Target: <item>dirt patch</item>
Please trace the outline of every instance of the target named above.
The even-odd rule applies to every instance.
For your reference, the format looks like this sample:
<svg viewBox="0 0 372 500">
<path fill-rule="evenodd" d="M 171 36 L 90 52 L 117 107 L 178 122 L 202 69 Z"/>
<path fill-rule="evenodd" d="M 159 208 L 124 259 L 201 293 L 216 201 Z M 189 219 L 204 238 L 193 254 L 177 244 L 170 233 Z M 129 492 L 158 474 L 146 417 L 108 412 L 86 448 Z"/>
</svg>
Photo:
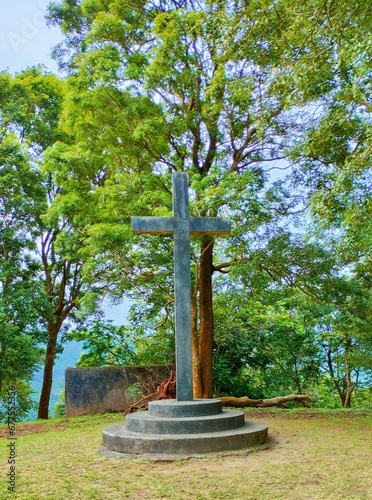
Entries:
<svg viewBox="0 0 372 500">
<path fill-rule="evenodd" d="M 17 423 L 15 432 L 14 437 L 19 437 L 31 434 L 35 434 L 51 432 L 58 431 L 63 431 L 67 429 L 69 425 L 63 424 L 52 425 L 41 423 L 26 423 L 28 424 Z M 8 427 L 1 426 L 0 431 L 0 438 L 5 438 L 9 437 L 9 432 Z"/>
</svg>

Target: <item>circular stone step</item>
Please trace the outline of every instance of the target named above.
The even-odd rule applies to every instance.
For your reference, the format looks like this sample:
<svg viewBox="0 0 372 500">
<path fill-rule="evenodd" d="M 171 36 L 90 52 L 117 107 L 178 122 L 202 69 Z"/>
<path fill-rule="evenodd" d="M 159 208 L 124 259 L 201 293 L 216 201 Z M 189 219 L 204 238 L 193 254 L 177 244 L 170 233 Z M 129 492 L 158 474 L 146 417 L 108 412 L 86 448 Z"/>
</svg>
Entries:
<svg viewBox="0 0 372 500">
<path fill-rule="evenodd" d="M 104 451 L 111 451 L 133 455 L 155 454 L 160 455 L 173 455 L 200 454 L 221 451 L 227 451 L 240 450 L 263 444 L 267 437 L 268 430 L 267 425 L 260 422 L 248 421 L 241 428 L 225 431 L 204 433 L 200 434 L 142 434 L 135 432 L 129 431 L 124 424 L 114 425 L 103 430 L 103 441 Z"/>
<path fill-rule="evenodd" d="M 236 410 L 225 410 L 217 415 L 211 415 L 199 417 L 183 417 L 179 418 L 171 417 L 160 417 L 152 415 L 148 412 L 142 412 L 129 414 L 126 418 L 126 427 L 128 431 L 146 434 L 195 434 L 213 432 L 236 429 L 244 426 L 244 413 Z"/>
<path fill-rule="evenodd" d="M 220 400 L 212 399 L 195 399 L 192 401 L 178 401 L 174 399 L 170 399 L 166 400 L 150 401 L 148 411 L 151 415 L 159 417 L 191 417 L 216 415 L 222 413 L 222 404 Z"/>
</svg>

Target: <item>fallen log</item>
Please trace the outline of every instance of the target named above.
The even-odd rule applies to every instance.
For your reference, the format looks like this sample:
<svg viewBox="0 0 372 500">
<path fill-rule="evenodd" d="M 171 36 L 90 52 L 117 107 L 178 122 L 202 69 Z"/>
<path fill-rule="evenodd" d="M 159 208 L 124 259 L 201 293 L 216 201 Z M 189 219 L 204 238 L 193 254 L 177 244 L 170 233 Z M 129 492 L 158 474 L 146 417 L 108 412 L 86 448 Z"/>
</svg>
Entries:
<svg viewBox="0 0 372 500">
<path fill-rule="evenodd" d="M 232 397 L 228 396 L 230 397 L 222 397 L 214 398 L 219 400 L 222 402 L 222 406 L 227 407 L 242 407 L 255 406 L 259 405 L 263 403 L 263 399 L 250 399 L 250 398 L 246 396 L 238 398 L 236 397 Z"/>
<path fill-rule="evenodd" d="M 227 407 L 256 407 L 260 408 L 271 407 L 277 406 L 278 407 L 286 408 L 286 403 L 291 402 L 295 402 L 299 403 L 308 408 L 311 408 L 310 404 L 306 401 L 313 401 L 310 395 L 288 395 L 286 396 L 280 396 L 272 398 L 266 399 L 251 399 L 246 396 L 238 398 L 234 397 L 223 397 L 215 398 L 222 401 L 222 406 Z"/>
<path fill-rule="evenodd" d="M 308 408 L 312 408 L 307 401 L 313 401 L 310 395 L 288 395 L 265 399 L 251 399 L 246 396 L 238 398 L 234 397 L 224 397 L 214 398 L 221 400 L 223 407 L 237 407 L 241 408 L 246 407 L 254 407 L 261 408 L 278 406 L 276 407 L 287 408 L 286 403 L 293 401 L 299 403 Z M 125 411 L 124 416 L 139 410 L 144 411 L 148 409 L 149 402 L 159 400 L 176 398 L 176 377 L 174 371 L 171 371 L 169 378 L 158 385 L 156 392 L 148 395 L 143 395 L 139 400 L 134 403 Z"/>
</svg>

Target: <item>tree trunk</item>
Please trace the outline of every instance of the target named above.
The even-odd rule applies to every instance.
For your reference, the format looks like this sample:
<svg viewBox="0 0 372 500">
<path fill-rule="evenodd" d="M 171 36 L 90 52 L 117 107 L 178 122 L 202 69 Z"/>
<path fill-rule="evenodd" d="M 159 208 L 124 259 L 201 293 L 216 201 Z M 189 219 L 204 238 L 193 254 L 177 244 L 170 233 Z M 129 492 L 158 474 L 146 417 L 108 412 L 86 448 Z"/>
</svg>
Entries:
<svg viewBox="0 0 372 500">
<path fill-rule="evenodd" d="M 221 400 L 223 406 L 228 407 L 258 407 L 260 408 L 277 406 L 286 408 L 285 404 L 292 401 L 300 403 L 304 406 L 309 408 L 311 407 L 306 401 L 313 401 L 310 395 L 289 395 L 287 396 L 280 396 L 272 398 L 262 400 L 255 400 L 251 399 L 246 396 L 240 398 L 230 397 L 223 397 L 215 398 Z"/>
<path fill-rule="evenodd" d="M 345 341 L 344 359 L 345 365 L 345 370 L 346 390 L 345 399 L 343 403 L 343 407 L 346 408 L 350 408 L 351 406 L 352 384 L 350 370 L 348 357 L 350 345 L 350 340 Z"/>
<path fill-rule="evenodd" d="M 201 372 L 199 350 L 199 345 L 198 322 L 197 299 L 196 295 L 197 291 L 193 289 L 191 296 L 191 313 L 192 335 L 192 358 L 193 380 L 193 398 L 201 398 L 202 396 Z"/>
<path fill-rule="evenodd" d="M 330 374 L 337 391 L 338 394 L 341 400 L 342 407 L 344 407 L 345 403 L 345 396 L 344 392 L 341 387 L 339 382 L 335 375 L 333 367 L 332 357 L 331 354 L 332 354 L 330 349 L 328 349 L 327 352 L 327 362 Z"/>
<path fill-rule="evenodd" d="M 43 381 L 39 404 L 38 413 L 38 419 L 48 419 L 49 414 L 48 410 L 49 406 L 51 392 L 53 377 L 53 370 L 56 351 L 56 347 L 59 328 L 56 323 L 48 323 L 48 340 L 45 359 L 44 368 Z"/>
<path fill-rule="evenodd" d="M 212 292 L 213 256 L 214 238 L 205 234 L 202 238 L 200 263 L 199 284 L 199 300 L 200 322 L 199 345 L 200 372 L 201 384 L 201 393 L 200 397 L 205 398 L 213 398 L 213 392 L 212 364 L 213 360 L 213 328 L 214 320 L 213 315 Z"/>
</svg>

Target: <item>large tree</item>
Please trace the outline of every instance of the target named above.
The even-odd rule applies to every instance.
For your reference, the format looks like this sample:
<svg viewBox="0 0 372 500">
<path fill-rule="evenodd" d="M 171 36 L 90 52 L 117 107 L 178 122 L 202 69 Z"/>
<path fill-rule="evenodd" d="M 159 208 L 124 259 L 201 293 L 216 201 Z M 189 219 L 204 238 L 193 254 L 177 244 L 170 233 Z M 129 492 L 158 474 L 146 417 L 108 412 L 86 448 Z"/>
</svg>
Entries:
<svg viewBox="0 0 372 500">
<path fill-rule="evenodd" d="M 78 254 L 78 238 L 72 232 L 66 218 L 47 213 L 52 202 L 61 191 L 49 174 L 43 171 L 44 151 L 64 135 L 57 129 L 63 101 L 63 82 L 55 76 L 34 68 L 18 74 L 14 77 L 6 73 L 1 73 L 0 108 L 0 123 L 3 136 L 2 150 L 3 154 L 1 169 L 2 179 L 2 224 L 3 247 L 2 272 L 3 280 L 2 291 L 5 321 L 15 326 L 8 336 L 8 329 L 2 330 L 10 343 L 19 344 L 27 338 L 26 333 L 36 330 L 33 343 L 46 344 L 44 363 L 44 373 L 38 413 L 39 418 L 47 418 L 52 383 L 53 367 L 58 349 L 58 340 L 69 316 L 79 306 L 78 301 L 82 293 L 81 260 Z M 30 373 L 35 364 L 35 353 L 25 348 L 22 355 L 12 351 L 13 363 L 17 363 Z M 28 353 L 28 363 L 19 362 Z M 6 364 L 12 366 L 8 356 Z M 14 323 L 16 314 L 18 323 Z"/>
<path fill-rule="evenodd" d="M 255 262 L 262 275 L 276 282 L 291 281 L 306 294 L 310 288 L 304 243 L 287 236 L 296 226 L 295 212 L 305 211 L 309 199 L 316 200 L 315 182 L 328 182 L 329 175 L 319 160 L 322 143 L 327 136 L 325 127 L 319 135 L 314 128 L 332 108 L 340 88 L 336 53 L 339 48 L 333 37 L 333 22 L 342 22 L 331 2 L 305 2 L 299 7 L 289 0 L 248 2 L 210 1 L 154 1 L 128 2 L 96 0 L 64 1 L 50 7 L 50 21 L 61 26 L 66 41 L 54 51 L 61 64 L 71 74 L 63 127 L 76 142 L 59 142 L 49 153 L 48 166 L 64 189 L 54 210 L 68 215 L 74 225 L 84 224 L 87 229 L 85 244 L 86 268 L 95 281 L 118 295 L 126 292 L 130 297 L 146 299 L 157 315 L 167 319 L 172 306 L 169 239 L 154 237 L 132 238 L 129 225 L 129 215 L 169 215 L 171 209 L 170 174 L 176 170 L 188 171 L 190 177 L 192 214 L 200 216 L 230 215 L 234 228 L 231 238 L 218 243 L 210 236 L 201 237 L 192 244 L 193 276 L 192 315 L 193 339 L 194 396 L 209 398 L 212 394 L 213 314 L 212 281 L 219 276 L 223 291 L 224 273 L 237 268 L 236 281 L 242 280 L 248 288 L 255 285 L 243 279 L 247 265 Z M 273 248 L 282 249 L 283 241 L 293 245 L 292 261 L 284 262 Z M 292 185 L 273 179 L 272 172 L 290 168 Z M 347 10 L 346 2 L 341 2 L 348 13 L 346 26 L 353 34 L 355 17 L 362 13 L 357 9 Z M 316 140 L 300 147 L 298 139 L 305 133 Z M 158 327 L 172 331 L 172 323 L 159 321 Z M 334 124 L 331 113 L 323 126 Z M 277 163 L 285 158 L 298 164 Z M 354 144 L 345 139 L 343 144 L 350 148 Z M 75 205 L 78 196 L 82 210 Z"/>
<path fill-rule="evenodd" d="M 95 191 L 96 207 L 92 214 L 97 220 L 90 221 L 91 249 L 94 243 L 97 251 L 96 270 L 103 272 L 102 253 L 105 257 L 105 270 L 115 279 L 115 267 L 120 266 L 127 281 L 133 276 L 153 276 L 163 290 L 169 290 L 169 268 L 164 261 L 163 245 L 159 239 L 147 238 L 154 247 L 152 263 L 146 246 L 139 254 L 139 239 L 133 252 L 129 229 L 117 229 L 132 214 L 170 213 L 170 173 L 174 170 L 188 171 L 193 192 L 191 211 L 200 216 L 230 215 L 235 222 L 234 251 L 223 244 L 217 248 L 213 236 L 202 236 L 193 244 L 194 282 L 192 302 L 194 379 L 194 396 L 210 397 L 212 393 L 213 310 L 212 301 L 212 278 L 216 273 L 225 271 L 233 261 L 249 251 L 252 231 L 265 232 L 265 226 L 270 224 L 273 231 L 264 235 L 260 245 L 276 236 L 275 227 L 279 217 L 284 216 L 293 199 L 286 200 L 281 188 L 267 185 L 271 165 L 285 156 L 284 149 L 295 136 L 297 126 L 295 117 L 286 111 L 286 104 L 275 87 L 275 75 L 279 62 L 272 50 L 258 49 L 264 41 L 256 30 L 244 30 L 245 51 L 236 50 L 241 34 L 237 13 L 225 2 L 145 2 L 135 3 L 82 1 L 51 6 L 51 19 L 62 26 L 66 34 L 66 45 L 57 52 L 61 61 L 67 53 L 71 72 L 69 109 L 65 123 L 78 139 L 73 146 L 59 144 L 51 154 L 51 165 L 60 177 L 64 171 L 64 187 L 72 193 L 85 185 L 87 197 Z M 125 248 L 119 253 L 112 246 L 115 229 L 117 242 Z M 59 208 L 68 210 L 69 198 L 67 194 Z M 224 266 L 215 261 L 224 257 Z M 148 282 L 141 286 L 149 292 Z M 125 236 L 126 242 L 120 240 L 120 235 Z"/>
<path fill-rule="evenodd" d="M 337 258 L 339 267 L 343 265 L 345 281 L 335 288 L 344 298 L 342 306 L 325 315 L 324 351 L 327 359 L 326 366 L 334 382 L 343 405 L 350 406 L 350 398 L 359 380 L 367 380 L 366 373 L 371 367 L 372 340 L 370 332 L 372 305 L 371 298 L 371 211 L 372 135 L 371 38 L 370 29 L 372 18 L 369 2 L 363 1 L 355 3 L 340 0 L 302 4 L 294 17 L 292 27 L 284 34 L 289 45 L 299 37 L 304 42 L 293 60 L 293 90 L 299 102 L 311 102 L 314 113 L 304 136 L 291 153 L 298 166 L 295 181 L 307 185 L 314 220 L 320 230 L 326 231 L 329 247 Z"/>
<path fill-rule="evenodd" d="M 27 152 L 19 143 L 14 135 L 1 130 L 2 139 L 0 146 L 0 240 L 1 244 L 0 265 L 0 395 L 6 399 L 9 386 L 17 386 L 19 408 L 17 410 L 18 415 L 22 415 L 30 406 L 29 396 L 30 392 L 29 381 L 41 358 L 41 351 L 37 345 L 46 339 L 39 330 L 39 318 L 38 309 L 43 300 L 42 295 L 36 291 L 39 287 L 38 264 L 34 254 L 35 250 L 34 237 L 37 233 L 36 218 L 40 212 L 39 203 L 43 203 L 43 191 L 40 187 L 39 175 L 31 168 Z"/>
</svg>

